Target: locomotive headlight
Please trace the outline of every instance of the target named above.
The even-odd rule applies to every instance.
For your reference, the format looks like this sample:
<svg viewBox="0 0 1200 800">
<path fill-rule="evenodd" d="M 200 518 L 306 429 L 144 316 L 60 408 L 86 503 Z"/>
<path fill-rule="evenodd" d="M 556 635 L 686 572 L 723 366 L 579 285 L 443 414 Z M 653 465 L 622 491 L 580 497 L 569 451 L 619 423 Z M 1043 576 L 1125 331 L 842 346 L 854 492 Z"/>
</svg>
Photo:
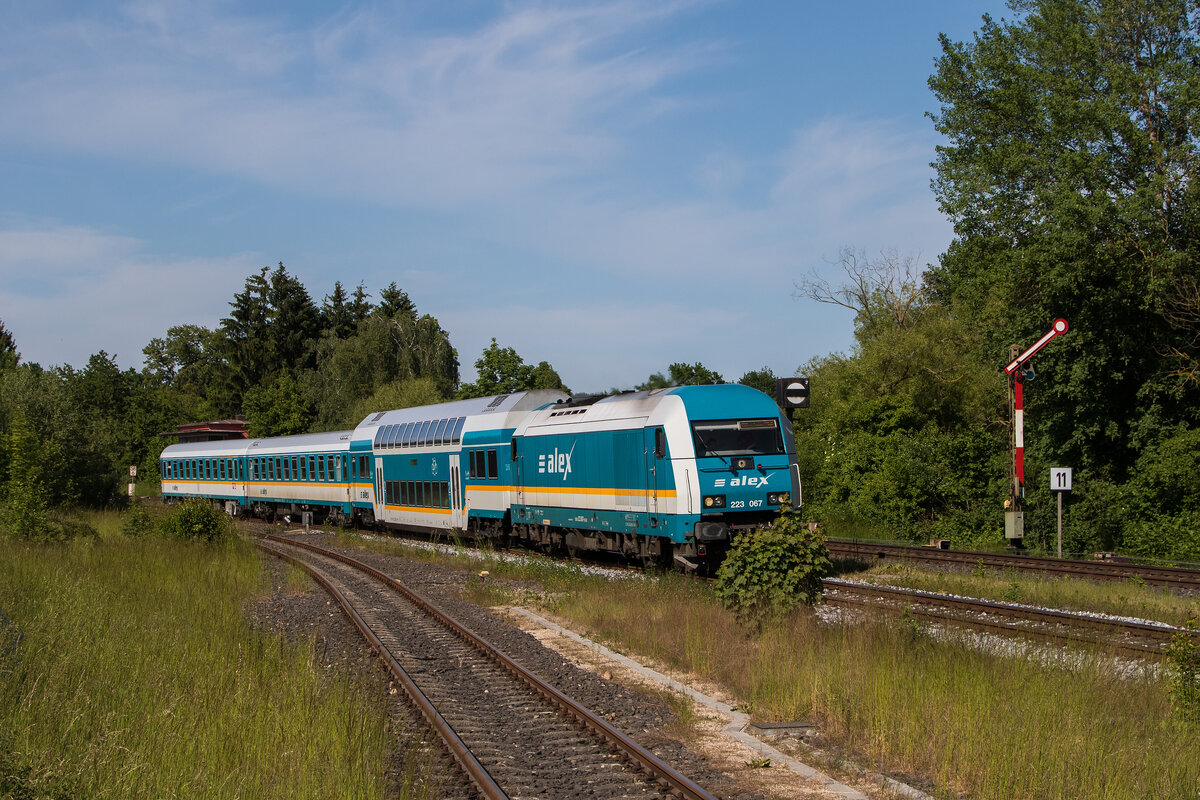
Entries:
<svg viewBox="0 0 1200 800">
<path fill-rule="evenodd" d="M 770 505 L 787 505 L 790 501 L 790 492 L 779 492 L 777 493 L 768 493 L 767 498 L 767 503 Z"/>
<path fill-rule="evenodd" d="M 703 497 L 703 504 L 705 508 L 724 508 L 726 503 L 726 499 L 724 495 L 710 495 Z"/>
</svg>

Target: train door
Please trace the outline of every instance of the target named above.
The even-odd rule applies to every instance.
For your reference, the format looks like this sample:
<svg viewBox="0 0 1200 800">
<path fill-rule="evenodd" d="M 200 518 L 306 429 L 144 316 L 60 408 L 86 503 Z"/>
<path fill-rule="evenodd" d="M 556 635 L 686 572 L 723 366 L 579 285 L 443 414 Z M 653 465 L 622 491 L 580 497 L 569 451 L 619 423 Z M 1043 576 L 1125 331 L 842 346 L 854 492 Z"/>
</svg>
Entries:
<svg viewBox="0 0 1200 800">
<path fill-rule="evenodd" d="M 652 517 L 666 511 L 660 501 L 660 494 L 669 484 L 668 471 L 671 467 L 666 455 L 666 440 L 664 428 L 660 427 L 644 428 L 647 475 L 648 500 L 647 511 Z"/>
<path fill-rule="evenodd" d="M 460 454 L 451 454 L 449 458 L 450 470 L 449 489 L 450 495 L 449 500 L 451 512 L 450 527 L 460 529 L 464 529 L 462 494 L 462 485 L 460 471 Z"/>
<path fill-rule="evenodd" d="M 375 458 L 374 463 L 374 472 L 375 476 L 374 485 L 373 510 L 376 521 L 384 521 L 385 517 L 385 503 L 383 469 L 381 458 Z"/>
<path fill-rule="evenodd" d="M 517 438 L 515 436 L 511 441 L 511 455 L 513 475 L 513 484 L 515 495 L 515 504 L 523 507 L 525 503 L 525 487 L 523 463 L 524 463 L 524 454 Z"/>
</svg>

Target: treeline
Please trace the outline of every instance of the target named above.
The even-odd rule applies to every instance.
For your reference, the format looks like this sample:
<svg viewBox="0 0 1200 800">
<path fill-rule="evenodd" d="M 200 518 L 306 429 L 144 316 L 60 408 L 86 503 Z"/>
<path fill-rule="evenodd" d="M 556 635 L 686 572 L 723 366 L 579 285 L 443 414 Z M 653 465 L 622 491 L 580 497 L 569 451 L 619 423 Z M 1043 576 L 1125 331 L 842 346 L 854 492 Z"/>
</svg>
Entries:
<svg viewBox="0 0 1200 800">
<path fill-rule="evenodd" d="M 243 290 L 232 299 L 229 314 L 214 331 L 195 325 L 172 326 L 162 338 L 154 338 L 144 350 L 146 380 L 163 391 L 179 420 L 204 420 L 246 415 L 253 436 L 279 435 L 353 427 L 373 406 L 375 394 L 432 402 L 451 396 L 459 387 L 459 361 L 448 335 L 433 316 L 419 314 L 412 300 L 393 283 L 381 291 L 378 304 L 361 284 L 349 295 L 339 281 L 319 307 L 302 284 L 281 265 L 247 277 Z"/>
<path fill-rule="evenodd" d="M 931 120 L 945 141 L 938 149 L 933 189 L 956 232 L 951 246 L 924 275 L 902 257 L 843 253 L 844 283 L 804 282 L 800 294 L 854 310 L 856 350 L 812 362 L 814 407 L 798 430 L 813 514 L 840 524 L 914 540 L 938 535 L 961 543 L 1002 542 L 1003 504 L 1009 493 L 1009 411 L 1005 366 L 1012 345 L 1029 346 L 1060 316 L 1072 327 L 1033 358 L 1034 378 L 1025 384 L 1026 535 L 1046 545 L 1055 532 L 1054 501 L 1047 483 L 1050 467 L 1073 467 L 1075 478 L 1064 521 L 1065 547 L 1076 552 L 1118 548 L 1132 553 L 1200 560 L 1200 417 L 1200 54 L 1194 4 L 1178 0 L 1030 0 L 1013 4 L 1016 21 L 986 20 L 971 42 L 945 39 L 930 85 L 941 105 Z"/>
<path fill-rule="evenodd" d="M 0 321 L 0 504 L 0 528 L 14 524 L 36 528 L 47 510 L 66 506 L 108 506 L 124 503 L 129 466 L 136 466 L 138 483 L 156 483 L 158 454 L 175 439 L 161 435 L 182 423 L 244 417 L 252 436 L 274 436 L 350 428 L 375 411 L 541 388 L 569 390 L 549 362 L 529 364 L 511 347 L 501 347 L 494 338 L 475 362 L 477 380 L 460 383 L 458 354 L 436 318 L 420 314 L 409 296 L 393 283 L 381 291 L 377 302 L 362 284 L 349 293 L 338 282 L 318 306 L 302 283 L 281 264 L 251 274 L 230 302 L 230 313 L 214 330 L 196 325 L 176 325 L 144 347 L 144 369 L 121 369 L 104 350 L 92 355 L 83 369 L 22 362 L 13 334 Z M 646 387 L 722 381 L 721 376 L 699 364 L 677 363 L 647 379 Z"/>
</svg>

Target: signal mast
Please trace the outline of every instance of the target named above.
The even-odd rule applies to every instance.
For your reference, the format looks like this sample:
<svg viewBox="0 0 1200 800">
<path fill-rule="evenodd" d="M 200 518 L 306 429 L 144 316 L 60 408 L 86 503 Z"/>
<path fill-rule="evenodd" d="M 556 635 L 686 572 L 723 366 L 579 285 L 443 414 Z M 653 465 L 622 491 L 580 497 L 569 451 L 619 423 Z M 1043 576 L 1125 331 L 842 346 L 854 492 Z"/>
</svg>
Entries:
<svg viewBox="0 0 1200 800">
<path fill-rule="evenodd" d="M 1060 318 L 1055 320 L 1050 331 L 1023 352 L 1019 352 L 1019 345 L 1013 345 L 1010 350 L 1011 361 L 1004 369 L 1009 378 L 1012 460 L 1010 496 L 1005 505 L 1005 537 L 1020 547 L 1024 535 L 1023 502 L 1025 496 L 1023 394 L 1023 381 L 1033 373 L 1026 374 L 1025 367 L 1030 358 L 1054 338 L 1066 332 L 1070 327 L 1065 319 Z"/>
</svg>

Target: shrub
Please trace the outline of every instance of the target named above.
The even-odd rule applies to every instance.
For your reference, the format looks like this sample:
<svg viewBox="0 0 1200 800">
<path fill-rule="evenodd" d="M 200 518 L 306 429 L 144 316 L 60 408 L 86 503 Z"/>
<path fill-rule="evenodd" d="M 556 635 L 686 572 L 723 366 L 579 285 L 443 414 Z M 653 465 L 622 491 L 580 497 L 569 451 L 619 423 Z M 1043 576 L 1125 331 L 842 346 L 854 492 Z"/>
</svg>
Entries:
<svg viewBox="0 0 1200 800">
<path fill-rule="evenodd" d="M 229 534 L 230 528 L 228 518 L 208 501 L 200 498 L 188 498 L 171 510 L 162 521 L 162 529 L 165 534 L 177 538 L 213 542 L 220 540 Z"/>
<path fill-rule="evenodd" d="M 81 536 L 94 538 L 99 536 L 97 530 L 86 521 L 69 513 L 17 502 L 0 508 L 0 536 L 40 543 L 61 543 Z"/>
<path fill-rule="evenodd" d="M 822 577 L 830 571 L 831 563 L 823 535 L 812 530 L 792 512 L 785 510 L 772 529 L 747 532 L 738 536 L 717 573 L 715 592 L 720 601 L 744 623 L 760 627 L 769 620 L 776 619 L 801 604 L 815 604 L 822 594 Z"/>
<path fill-rule="evenodd" d="M 1191 633 L 1181 631 L 1176 633 L 1166 651 L 1170 663 L 1173 669 L 1172 684 L 1170 693 L 1175 712 L 1184 719 L 1200 724 L 1200 647 Z M 1189 631 L 1197 629 L 1197 621 L 1191 618 L 1186 627 Z"/>
<path fill-rule="evenodd" d="M 134 503 L 122 525 L 122 531 L 126 536 L 139 537 L 153 532 L 155 528 L 154 524 L 144 507 L 138 503 Z"/>
<path fill-rule="evenodd" d="M 95 527 L 85 520 L 72 514 L 59 511 L 48 514 L 45 520 L 46 539 L 61 542 L 80 537 L 98 538 L 99 534 Z"/>
</svg>

